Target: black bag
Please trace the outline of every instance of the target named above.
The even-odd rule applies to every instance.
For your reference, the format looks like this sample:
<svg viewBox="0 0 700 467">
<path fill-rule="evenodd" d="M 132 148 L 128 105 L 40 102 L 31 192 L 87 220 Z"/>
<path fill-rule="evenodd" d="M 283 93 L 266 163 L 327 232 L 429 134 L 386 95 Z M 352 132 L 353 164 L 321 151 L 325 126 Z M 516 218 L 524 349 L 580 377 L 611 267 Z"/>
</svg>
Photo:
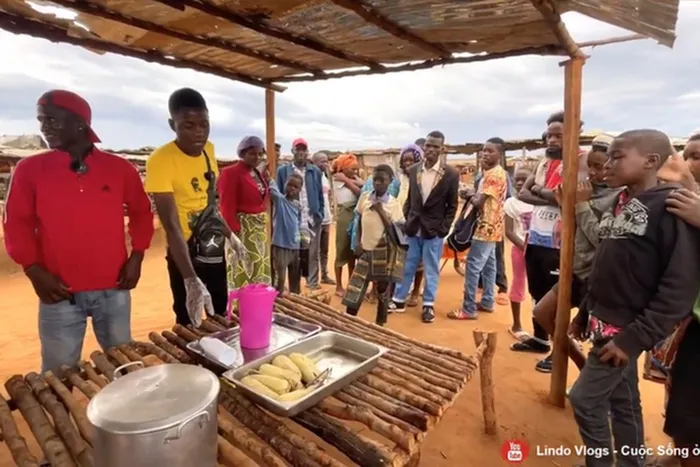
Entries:
<svg viewBox="0 0 700 467">
<path fill-rule="evenodd" d="M 207 166 L 207 171 L 205 177 L 209 184 L 207 190 L 207 205 L 204 210 L 200 213 L 195 224 L 192 229 L 192 235 L 188 241 L 191 259 L 195 265 L 213 265 L 225 263 L 225 247 L 226 237 L 224 233 L 224 222 L 217 205 L 216 176 L 211 167 L 211 163 L 205 150 L 204 152 L 205 159 Z"/>
<path fill-rule="evenodd" d="M 473 234 L 479 218 L 479 212 L 470 202 L 466 202 L 462 208 L 452 231 L 447 238 L 448 246 L 457 252 L 462 252 L 468 249 L 471 245 Z"/>
<path fill-rule="evenodd" d="M 387 235 L 391 243 L 402 250 L 406 251 L 409 249 L 408 242 L 408 238 L 405 232 L 405 222 L 391 222 L 391 228 L 387 230 Z"/>
</svg>

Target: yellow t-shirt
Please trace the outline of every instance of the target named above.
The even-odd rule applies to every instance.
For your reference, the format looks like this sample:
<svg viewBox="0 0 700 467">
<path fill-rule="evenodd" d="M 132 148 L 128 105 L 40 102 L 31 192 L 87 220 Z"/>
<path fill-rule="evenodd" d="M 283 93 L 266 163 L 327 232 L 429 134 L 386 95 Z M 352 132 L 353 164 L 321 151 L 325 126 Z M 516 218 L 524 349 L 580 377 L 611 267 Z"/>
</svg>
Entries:
<svg viewBox="0 0 700 467">
<path fill-rule="evenodd" d="M 370 193 L 366 193 L 361 196 L 356 207 L 356 211 L 361 217 L 361 245 L 364 250 L 373 250 L 377 247 L 385 232 L 385 228 L 380 216 L 376 211 L 370 209 L 372 203 L 369 198 Z M 382 205 L 388 216 L 390 221 L 394 222 L 398 222 L 404 219 L 402 207 L 397 199 L 389 195 L 387 201 Z"/>
<path fill-rule="evenodd" d="M 172 193 L 177 207 L 179 221 L 185 240 L 189 239 L 198 215 L 203 211 L 207 204 L 207 191 L 209 183 L 206 179 L 207 165 L 203 156 L 191 157 L 182 152 L 173 141 L 158 148 L 147 158 L 146 166 L 145 190 L 149 193 Z M 208 156 L 212 171 L 218 176 L 219 172 L 215 157 L 213 143 L 207 142 L 205 146 L 205 151 Z"/>
</svg>

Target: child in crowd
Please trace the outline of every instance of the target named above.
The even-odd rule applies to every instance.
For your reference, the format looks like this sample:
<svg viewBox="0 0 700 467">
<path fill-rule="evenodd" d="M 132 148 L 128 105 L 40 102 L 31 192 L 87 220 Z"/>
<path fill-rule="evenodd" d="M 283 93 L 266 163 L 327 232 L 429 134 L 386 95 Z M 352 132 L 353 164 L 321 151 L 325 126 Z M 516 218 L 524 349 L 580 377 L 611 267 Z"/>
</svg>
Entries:
<svg viewBox="0 0 700 467">
<path fill-rule="evenodd" d="M 374 282 L 378 298 L 376 324 L 381 325 L 386 324 L 390 297 L 390 283 L 403 279 L 403 261 L 406 254 L 397 242 L 394 223 L 403 221 L 403 210 L 396 198 L 390 195 L 387 191 L 394 177 L 392 168 L 384 163 L 374 169 L 372 176 L 374 191 L 362 194 L 358 201 L 356 211 L 360 216 L 355 251 L 358 258 L 342 302 L 347 308 L 347 313 L 356 317 L 369 284 Z"/>
<path fill-rule="evenodd" d="M 586 465 L 592 467 L 613 465 L 615 457 L 611 438 L 613 433 L 619 465 L 643 467 L 644 463 L 644 449 L 635 449 L 644 445 L 644 437 L 637 368 L 637 360 L 641 352 L 650 349 L 669 334 L 689 314 L 700 287 L 700 238 L 693 228 L 666 210 L 665 201 L 678 185 L 660 183 L 656 172 L 674 151 L 667 136 L 657 130 L 633 130 L 616 137 L 610 147 L 604 170 L 606 183 L 613 188 L 626 188 L 618 195 L 616 205 L 601 216 L 599 231 L 600 241 L 593 270 L 588 279 L 588 293 L 570 327 L 570 333 L 581 340 L 590 336 L 593 346 L 579 377 L 570 392 L 569 397 L 582 439 L 587 448 Z"/>
<path fill-rule="evenodd" d="M 279 190 L 274 182 L 271 183 L 270 190 L 274 203 L 272 250 L 272 261 L 275 274 L 275 287 L 279 293 L 284 293 L 287 274 L 289 278 L 289 292 L 300 294 L 302 273 L 301 256 L 301 249 L 302 243 L 300 227 L 301 217 L 301 206 L 299 197 L 303 184 L 303 177 L 293 172 L 286 181 L 284 196 Z"/>
<path fill-rule="evenodd" d="M 587 291 L 587 279 L 593 268 L 593 262 L 599 242 L 599 224 L 602 213 L 613 208 L 621 189 L 608 187 L 604 180 L 604 166 L 608 158 L 607 152 L 614 139 L 612 135 L 602 133 L 594 138 L 591 148 L 586 157 L 587 167 L 586 180 L 578 183 L 576 194 L 576 227 L 573 272 L 570 303 L 572 308 L 580 306 Z M 557 308 L 558 283 L 547 294 L 535 307 L 533 311 L 536 320 L 551 336 L 554 332 Z M 583 368 L 586 358 L 580 346 L 571 339 L 569 346 L 569 356 L 579 369 Z M 537 371 L 548 373 L 552 371 L 552 361 L 551 356 L 538 362 L 535 367 Z M 561 200 L 561 186 L 557 191 L 557 197 Z"/>
<path fill-rule="evenodd" d="M 504 205 L 505 219 L 505 234 L 512 244 L 511 252 L 512 272 L 513 276 L 509 294 L 513 323 L 508 332 L 518 340 L 523 340 L 530 336 L 523 329 L 520 319 L 521 304 L 526 298 L 526 282 L 527 278 L 525 260 L 526 237 L 529 227 L 533 206 L 522 201 L 513 196 L 506 200 Z M 528 168 L 521 168 L 515 172 L 513 184 L 516 192 L 520 191 L 532 171 Z"/>
</svg>

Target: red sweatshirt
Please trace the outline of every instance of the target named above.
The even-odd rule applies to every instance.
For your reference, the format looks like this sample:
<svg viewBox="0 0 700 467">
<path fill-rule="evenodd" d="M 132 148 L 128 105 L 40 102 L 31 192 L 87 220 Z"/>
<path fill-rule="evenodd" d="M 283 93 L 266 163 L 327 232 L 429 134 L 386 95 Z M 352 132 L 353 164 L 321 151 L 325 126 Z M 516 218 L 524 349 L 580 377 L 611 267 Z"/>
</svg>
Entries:
<svg viewBox="0 0 700 467">
<path fill-rule="evenodd" d="M 75 292 L 116 288 L 120 270 L 127 258 L 126 238 L 124 224 L 124 209 L 126 205 L 133 250 L 143 252 L 149 247 L 154 231 L 150 200 L 145 192 L 138 172 L 126 159 L 95 148 L 85 161 L 89 171 L 81 175 L 70 170 L 70 156 L 63 151 L 53 150 L 24 159 L 15 167 L 8 189 L 4 215 L 4 242 L 9 256 L 24 269 L 36 263 L 58 277 Z"/>
</svg>

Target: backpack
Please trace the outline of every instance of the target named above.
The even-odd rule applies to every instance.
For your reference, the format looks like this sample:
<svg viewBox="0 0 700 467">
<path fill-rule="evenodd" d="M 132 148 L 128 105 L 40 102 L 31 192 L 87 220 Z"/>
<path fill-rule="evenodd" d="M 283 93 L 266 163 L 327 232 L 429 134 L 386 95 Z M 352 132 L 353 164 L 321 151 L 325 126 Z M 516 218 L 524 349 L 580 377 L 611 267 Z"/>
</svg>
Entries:
<svg viewBox="0 0 700 467">
<path fill-rule="evenodd" d="M 217 203 L 216 183 L 216 176 L 212 169 L 208 154 L 204 151 L 207 168 L 205 176 L 209 184 L 207 190 L 207 205 L 198 217 L 196 222 L 192 229 L 192 235 L 188 241 L 188 245 L 193 265 L 212 265 L 225 263 L 225 249 L 226 237 L 224 233 L 224 222 L 219 210 Z"/>
<path fill-rule="evenodd" d="M 470 202 L 466 202 L 462 208 L 452 231 L 448 236 L 446 240 L 449 247 L 458 252 L 466 251 L 471 245 L 472 239 L 479 217 L 479 212 Z"/>
</svg>

